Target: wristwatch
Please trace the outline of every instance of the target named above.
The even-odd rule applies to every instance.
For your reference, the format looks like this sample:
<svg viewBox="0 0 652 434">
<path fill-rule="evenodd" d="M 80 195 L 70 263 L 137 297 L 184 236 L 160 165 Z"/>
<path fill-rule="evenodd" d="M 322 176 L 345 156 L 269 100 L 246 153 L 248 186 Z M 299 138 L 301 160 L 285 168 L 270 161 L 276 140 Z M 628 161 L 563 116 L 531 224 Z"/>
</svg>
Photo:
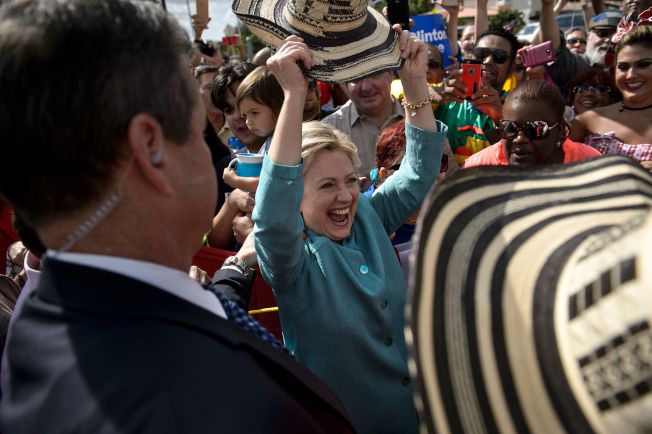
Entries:
<svg viewBox="0 0 652 434">
<path fill-rule="evenodd" d="M 246 264 L 246 263 L 235 256 L 228 256 L 221 267 L 230 266 L 234 266 L 238 268 L 242 272 L 245 277 L 249 277 L 253 272 L 254 270 Z"/>
</svg>

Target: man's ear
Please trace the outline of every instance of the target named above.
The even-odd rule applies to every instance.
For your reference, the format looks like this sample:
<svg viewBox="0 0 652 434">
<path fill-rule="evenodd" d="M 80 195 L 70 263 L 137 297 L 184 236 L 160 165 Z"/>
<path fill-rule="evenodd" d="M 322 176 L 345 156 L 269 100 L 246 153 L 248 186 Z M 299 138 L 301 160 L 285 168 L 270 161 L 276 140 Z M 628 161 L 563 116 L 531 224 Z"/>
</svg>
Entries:
<svg viewBox="0 0 652 434">
<path fill-rule="evenodd" d="M 146 180 L 156 189 L 164 195 L 172 195 L 173 191 L 165 172 L 167 166 L 168 160 L 165 153 L 165 138 L 161 127 L 159 123 L 153 116 L 143 113 L 139 113 L 132 118 L 129 124 L 127 134 L 127 140 L 129 147 L 133 153 L 136 166 L 138 167 Z"/>
</svg>

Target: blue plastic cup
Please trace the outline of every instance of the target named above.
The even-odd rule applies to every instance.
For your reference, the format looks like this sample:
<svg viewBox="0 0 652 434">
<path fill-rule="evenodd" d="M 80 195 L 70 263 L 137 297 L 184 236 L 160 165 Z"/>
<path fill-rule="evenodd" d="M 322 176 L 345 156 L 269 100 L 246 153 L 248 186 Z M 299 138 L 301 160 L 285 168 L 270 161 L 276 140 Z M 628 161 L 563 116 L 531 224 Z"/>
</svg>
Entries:
<svg viewBox="0 0 652 434">
<path fill-rule="evenodd" d="M 235 169 L 238 176 L 245 177 L 259 177 L 262 169 L 263 154 L 244 153 L 236 154 L 236 158 L 230 162 L 228 167 L 231 168 L 237 160 L 237 165 Z"/>
</svg>

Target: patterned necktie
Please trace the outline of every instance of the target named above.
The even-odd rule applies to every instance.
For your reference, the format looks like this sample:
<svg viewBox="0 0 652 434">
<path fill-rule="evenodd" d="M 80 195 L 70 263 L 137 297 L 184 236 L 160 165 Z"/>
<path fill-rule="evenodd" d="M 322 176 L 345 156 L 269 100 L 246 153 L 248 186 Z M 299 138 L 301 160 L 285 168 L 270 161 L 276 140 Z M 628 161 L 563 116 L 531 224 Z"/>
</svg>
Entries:
<svg viewBox="0 0 652 434">
<path fill-rule="evenodd" d="M 205 289 L 209 289 L 218 299 L 221 303 L 227 316 L 228 320 L 237 325 L 275 347 L 280 349 L 290 354 L 286 347 L 271 333 L 246 312 L 242 309 L 234 302 L 213 288 L 209 287 Z"/>
</svg>

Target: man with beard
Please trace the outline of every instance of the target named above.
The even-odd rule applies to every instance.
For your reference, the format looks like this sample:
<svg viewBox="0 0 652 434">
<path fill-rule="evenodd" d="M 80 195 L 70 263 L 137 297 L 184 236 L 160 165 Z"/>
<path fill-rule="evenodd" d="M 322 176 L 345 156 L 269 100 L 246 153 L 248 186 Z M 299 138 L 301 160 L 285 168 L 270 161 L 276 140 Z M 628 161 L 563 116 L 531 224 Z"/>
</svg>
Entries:
<svg viewBox="0 0 652 434">
<path fill-rule="evenodd" d="M 622 13 L 615 11 L 606 11 L 592 18 L 589 23 L 589 32 L 587 40 L 587 48 L 584 54 L 588 64 L 591 66 L 604 66 L 609 67 L 605 59 L 609 49 L 611 36 L 616 32 L 617 26 L 622 17 Z"/>
<path fill-rule="evenodd" d="M 622 15 L 616 11 L 603 12 L 592 18 L 588 24 L 589 30 L 586 49 L 585 53 L 581 54 L 569 50 L 555 18 L 554 5 L 554 0 L 542 0 L 542 6 L 540 24 L 540 39 L 535 39 L 539 42 L 544 41 L 551 41 L 556 51 L 557 59 L 551 64 L 546 66 L 546 71 L 551 79 L 557 84 L 563 95 L 567 95 L 570 91 L 568 87 L 574 76 L 589 66 L 608 67 L 605 63 L 605 58 L 609 48 L 609 39 L 615 32 Z"/>
<path fill-rule="evenodd" d="M 464 157 L 488 147 L 492 143 L 487 139 L 486 132 L 495 129 L 495 122 L 502 118 L 502 104 L 505 94 L 502 90 L 504 84 L 510 73 L 519 45 L 515 35 L 500 28 L 487 30 L 477 38 L 472 53 L 475 59 L 482 61 L 482 76 L 483 86 L 471 97 L 467 100 L 464 86 L 459 78 L 449 80 L 441 93 L 436 96 L 435 100 L 440 104 L 435 113 L 437 118 L 449 126 L 448 139 L 452 149 L 459 163 L 463 163 Z"/>
</svg>

